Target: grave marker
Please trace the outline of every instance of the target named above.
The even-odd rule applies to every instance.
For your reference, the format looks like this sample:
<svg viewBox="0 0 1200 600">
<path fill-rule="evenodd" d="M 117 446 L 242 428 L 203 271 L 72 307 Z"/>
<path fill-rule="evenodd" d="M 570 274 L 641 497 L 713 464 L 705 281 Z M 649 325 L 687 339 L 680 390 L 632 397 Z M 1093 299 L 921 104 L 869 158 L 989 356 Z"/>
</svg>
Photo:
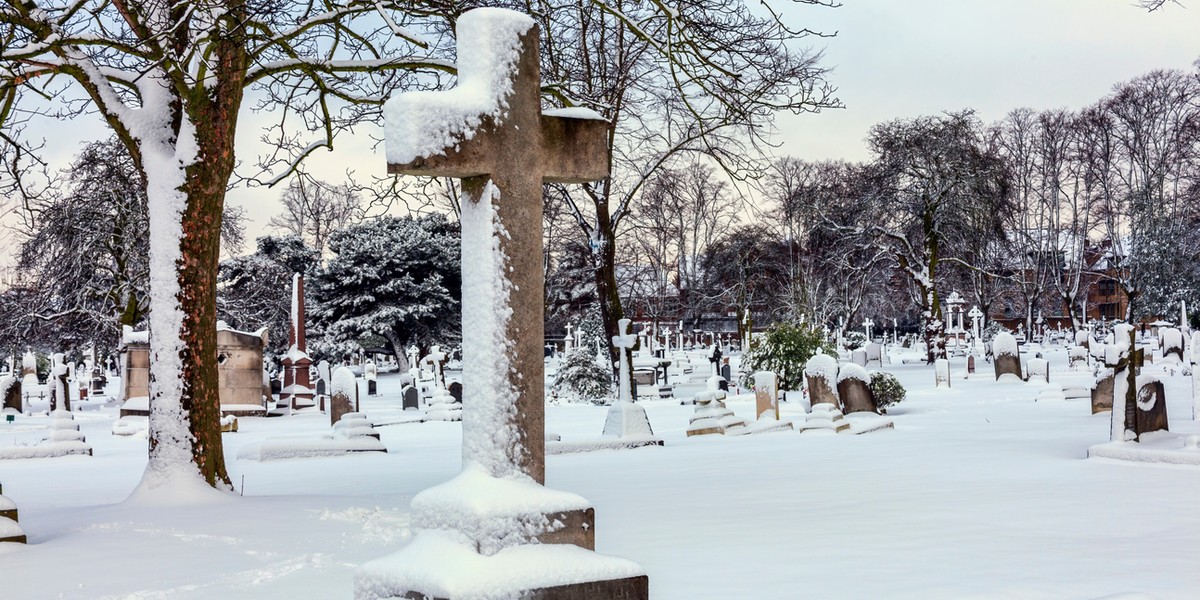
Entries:
<svg viewBox="0 0 1200 600">
<path fill-rule="evenodd" d="M 542 207 L 543 182 L 584 183 L 608 177 L 607 122 L 540 113 L 539 31 L 533 18 L 505 9 L 483 8 L 466 12 L 457 21 L 459 90 L 400 94 L 386 105 L 388 170 L 395 174 L 461 178 L 462 297 L 463 351 L 463 398 L 463 472 L 450 482 L 422 491 L 413 501 L 414 525 L 423 529 L 409 545 L 395 555 L 358 567 L 355 584 L 355 598 L 442 596 L 462 575 L 462 561 L 439 561 L 411 578 L 394 566 L 409 560 L 424 560 L 426 552 L 471 554 L 471 560 L 488 561 L 504 548 L 525 549 L 533 542 L 574 544 L 590 550 L 594 545 L 593 509 L 579 496 L 544 489 L 544 328 Z M 629 561 L 582 551 L 573 555 L 571 568 L 606 574 L 598 580 L 562 585 L 552 560 L 516 578 L 504 567 L 470 573 L 476 584 L 486 580 L 489 595 L 500 597 L 601 598 L 648 599 L 648 579 L 641 568 Z M 477 501 L 481 493 L 506 498 L 502 505 Z M 451 537 L 436 529 L 457 530 Z"/>
</svg>

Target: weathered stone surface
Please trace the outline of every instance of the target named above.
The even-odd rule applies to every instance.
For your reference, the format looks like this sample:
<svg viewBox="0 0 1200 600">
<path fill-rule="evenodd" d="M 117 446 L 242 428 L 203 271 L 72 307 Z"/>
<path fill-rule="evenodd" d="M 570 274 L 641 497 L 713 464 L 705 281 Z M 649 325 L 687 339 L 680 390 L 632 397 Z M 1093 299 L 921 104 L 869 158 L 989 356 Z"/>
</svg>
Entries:
<svg viewBox="0 0 1200 600">
<path fill-rule="evenodd" d="M 870 342 L 864 347 L 865 357 L 865 367 L 870 368 L 880 368 L 882 365 L 883 348 L 881 344 Z"/>
<path fill-rule="evenodd" d="M 842 405 L 836 389 L 831 387 L 825 377 L 805 375 L 809 393 L 811 407 L 820 404 L 828 404 L 832 405 L 840 410 Z"/>
<path fill-rule="evenodd" d="M 1111 412 L 1113 407 L 1114 375 L 1110 372 L 1096 381 L 1095 385 L 1091 392 L 1091 409 L 1093 415 L 1102 412 Z"/>
<path fill-rule="evenodd" d="M 873 394 L 865 381 L 855 378 L 845 378 L 837 383 L 838 394 L 842 401 L 844 414 L 864 411 L 878 413 L 878 409 Z"/>
<path fill-rule="evenodd" d="M 530 590 L 522 593 L 516 597 L 520 600 L 649 600 L 648 577 L 644 575 L 636 577 L 588 582 Z M 406 600 L 456 600 L 452 598 L 431 597 L 418 592 L 410 592 L 400 597 Z"/>
<path fill-rule="evenodd" d="M 1168 420 L 1164 387 L 1162 381 L 1152 381 L 1142 385 L 1138 392 L 1135 429 L 1138 439 L 1144 434 L 1156 431 L 1168 431 Z"/>
<path fill-rule="evenodd" d="M 1021 362 L 1019 356 L 1009 354 L 995 355 L 994 364 L 995 375 L 997 380 L 1004 374 L 1012 374 L 1023 379 L 1021 366 Z"/>
<path fill-rule="evenodd" d="M 22 412 L 23 407 L 22 396 L 22 382 L 20 378 L 13 377 L 8 388 L 5 391 L 1 408 L 8 409 L 18 412 Z"/>
<path fill-rule="evenodd" d="M 329 413 L 331 425 L 335 424 L 343 418 L 341 417 L 347 413 L 355 412 L 355 401 L 343 393 L 336 393 L 331 398 L 329 408 Z"/>
<path fill-rule="evenodd" d="M 860 366 L 866 367 L 867 365 L 868 359 L 866 351 L 861 349 L 856 349 L 851 352 L 851 362 Z"/>
<path fill-rule="evenodd" d="M 537 537 L 538 541 L 545 544 L 571 544 L 589 550 L 595 550 L 595 518 L 594 509 L 590 507 L 586 509 L 556 513 L 547 516 L 552 523 L 557 522 L 562 523 L 562 527 L 555 530 L 543 533 Z"/>
</svg>

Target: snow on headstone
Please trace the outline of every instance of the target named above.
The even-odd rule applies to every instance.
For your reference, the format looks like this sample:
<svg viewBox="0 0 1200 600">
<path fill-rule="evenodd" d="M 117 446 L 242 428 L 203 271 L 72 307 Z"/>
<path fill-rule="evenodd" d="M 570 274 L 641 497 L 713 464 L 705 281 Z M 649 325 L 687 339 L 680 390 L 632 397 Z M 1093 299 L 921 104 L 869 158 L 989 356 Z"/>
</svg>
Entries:
<svg viewBox="0 0 1200 600">
<path fill-rule="evenodd" d="M 1172 328 L 1164 328 L 1159 330 L 1159 338 L 1162 348 L 1162 352 L 1163 360 L 1179 364 L 1184 363 L 1184 341 L 1182 332 L 1178 329 Z"/>
<path fill-rule="evenodd" d="M 779 398 L 778 379 L 774 373 L 769 371 L 759 371 L 754 373 L 754 388 L 756 403 L 756 418 L 778 420 L 780 419 L 778 396 Z"/>
<path fill-rule="evenodd" d="M 859 365 L 851 363 L 841 365 L 838 375 L 838 394 L 842 404 L 844 413 L 849 414 L 855 412 L 879 412 L 874 397 L 869 387 L 870 378 L 866 370 Z"/>
<path fill-rule="evenodd" d="M 337 423 L 344 414 L 357 411 L 358 403 L 358 390 L 356 378 L 351 370 L 344 366 L 339 366 L 331 373 L 330 392 L 330 407 L 329 412 L 331 425 Z"/>
<path fill-rule="evenodd" d="M 949 360 L 940 358 L 934 362 L 935 370 L 935 375 L 936 387 L 940 388 L 944 387 L 947 388 L 951 387 L 951 377 Z"/>
<path fill-rule="evenodd" d="M 644 408 L 634 403 L 631 394 L 631 375 L 630 352 L 637 342 L 637 337 L 629 333 L 630 319 L 621 319 L 618 324 L 620 334 L 612 337 L 613 346 L 618 348 L 619 362 L 619 397 L 610 408 L 604 426 L 603 435 L 607 436 L 628 437 L 632 436 L 645 437 L 653 436 L 653 432 Z"/>
<path fill-rule="evenodd" d="M 1042 358 L 1031 358 L 1027 363 L 1028 379 L 1030 382 L 1049 383 L 1049 364 L 1047 360 Z"/>
<path fill-rule="evenodd" d="M 1008 332 L 999 332 L 992 341 L 995 377 L 998 381 L 1005 375 L 1013 375 L 1018 379 L 1023 379 L 1018 344 L 1016 338 Z"/>
<path fill-rule="evenodd" d="M 832 404 L 840 409 L 841 403 L 837 395 L 837 389 L 838 367 L 836 359 L 831 356 L 823 354 L 816 354 L 807 361 L 804 370 L 810 398 L 810 405 L 825 403 Z"/>
</svg>

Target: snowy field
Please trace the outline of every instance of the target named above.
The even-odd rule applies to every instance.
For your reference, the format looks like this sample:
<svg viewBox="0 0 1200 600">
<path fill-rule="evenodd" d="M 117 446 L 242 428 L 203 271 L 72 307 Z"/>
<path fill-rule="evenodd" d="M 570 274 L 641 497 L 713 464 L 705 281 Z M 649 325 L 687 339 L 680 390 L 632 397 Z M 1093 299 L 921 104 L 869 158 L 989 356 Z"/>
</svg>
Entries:
<svg viewBox="0 0 1200 600">
<path fill-rule="evenodd" d="M 1038 385 L 991 382 L 991 364 L 981 363 L 979 375 L 964 380 L 962 359 L 955 359 L 953 390 L 935 390 L 932 366 L 887 366 L 909 389 L 908 399 L 888 411 L 896 429 L 859 436 L 783 433 L 733 437 L 684 435 L 693 407 L 666 400 L 645 402 L 654 430 L 666 440 L 666 447 L 548 456 L 547 484 L 589 498 L 597 514 L 597 550 L 635 560 L 649 572 L 651 597 L 660 600 L 711 598 L 955 598 L 1088 599 L 1128 593 L 1120 598 L 1194 599 L 1200 597 L 1200 467 L 1139 464 L 1085 458 L 1088 446 L 1108 441 L 1109 414 L 1091 415 L 1088 400 L 1036 401 Z M 397 550 L 412 538 L 407 509 L 413 494 L 458 474 L 461 426 L 447 422 L 380 427 L 389 452 L 261 462 L 237 458 L 240 449 L 269 437 L 327 433 L 328 417 L 314 412 L 273 419 L 242 418 L 239 433 L 224 434 L 230 476 L 242 494 L 185 506 L 155 506 L 126 500 L 146 464 L 146 440 L 110 435 L 115 408 L 76 414 L 95 456 L 1 462 L 0 484 L 17 505 L 29 545 L 0 544 L 0 599 L 351 598 L 354 567 Z M 605 407 L 549 406 L 546 429 L 571 442 L 600 435 Z M 1175 374 L 1166 381 L 1171 431 L 1200 433 L 1190 414 L 1191 379 Z M 364 397 L 365 412 L 376 423 L 396 418 L 400 401 L 396 376 L 383 375 L 380 397 Z M 47 416 L 0 423 L 0 447 L 30 442 L 46 435 Z M 745 398 L 728 404 L 741 418 L 753 417 L 753 402 Z M 1052 373 L 1065 368 L 1065 352 L 1051 350 Z M 784 405 L 783 415 L 802 418 L 802 407 Z"/>
</svg>

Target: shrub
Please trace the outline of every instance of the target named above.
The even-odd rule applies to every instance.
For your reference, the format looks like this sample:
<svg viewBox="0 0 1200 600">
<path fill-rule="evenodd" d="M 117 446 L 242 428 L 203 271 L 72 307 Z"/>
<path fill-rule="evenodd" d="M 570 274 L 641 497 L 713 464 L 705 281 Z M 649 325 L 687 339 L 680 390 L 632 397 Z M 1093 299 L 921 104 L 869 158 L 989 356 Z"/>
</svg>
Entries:
<svg viewBox="0 0 1200 600">
<path fill-rule="evenodd" d="M 882 412 L 886 412 L 886 407 L 896 404 L 903 400 L 906 395 L 906 390 L 893 374 L 877 371 L 871 374 L 869 386 L 875 398 L 877 406 Z"/>
<path fill-rule="evenodd" d="M 808 324 L 788 323 L 778 323 L 770 328 L 765 335 L 753 340 L 749 351 L 743 355 L 742 360 L 744 366 L 743 387 L 753 387 L 753 373 L 757 371 L 770 371 L 775 373 L 778 379 L 780 388 L 786 390 L 802 390 L 804 368 L 807 361 L 820 350 L 827 354 L 835 355 L 835 347 L 825 339 L 824 332 Z"/>
<path fill-rule="evenodd" d="M 574 349 L 565 356 L 560 366 L 552 389 L 560 399 L 570 402 L 589 402 L 595 404 L 606 404 L 612 399 L 612 383 L 609 371 L 600 366 L 593 355 L 586 347 Z"/>
<path fill-rule="evenodd" d="M 866 346 L 867 340 L 865 333 L 854 331 L 846 333 L 844 340 L 844 345 L 846 349 L 852 351 Z"/>
</svg>

